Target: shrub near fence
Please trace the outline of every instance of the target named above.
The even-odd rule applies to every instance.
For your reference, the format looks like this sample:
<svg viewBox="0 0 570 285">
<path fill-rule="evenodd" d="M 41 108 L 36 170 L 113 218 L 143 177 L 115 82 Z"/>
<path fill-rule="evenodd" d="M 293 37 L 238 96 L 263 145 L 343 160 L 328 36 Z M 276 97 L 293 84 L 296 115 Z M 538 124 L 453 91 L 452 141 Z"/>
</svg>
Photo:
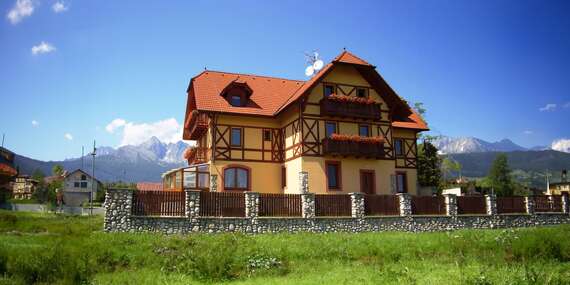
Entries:
<svg viewBox="0 0 570 285">
<path fill-rule="evenodd" d="M 526 213 L 526 208 L 525 197 L 519 196 L 512 196 L 510 197 L 497 197 L 496 201 L 497 209 L 497 213 L 501 214 L 506 213 Z"/>
<path fill-rule="evenodd" d="M 240 192 L 239 193 L 225 192 L 207 192 L 205 191 L 200 193 L 200 216 L 227 217 L 245 217 L 245 194 Z"/>
<path fill-rule="evenodd" d="M 259 216 L 265 216 L 298 217 L 302 216 L 301 195 L 293 194 L 272 194 L 260 193 L 259 198 Z"/>
<path fill-rule="evenodd" d="M 535 196 L 534 199 L 534 206 L 535 212 L 562 212 L 562 196 L 560 195 L 552 195 L 550 199 L 549 196 Z"/>
<path fill-rule="evenodd" d="M 486 202 L 485 197 L 481 196 L 457 196 L 457 204 L 458 214 L 486 214 Z"/>
<path fill-rule="evenodd" d="M 399 197 L 395 195 L 365 195 L 364 198 L 365 215 L 400 215 L 400 210 Z"/>
<path fill-rule="evenodd" d="M 411 202 L 412 210 L 412 214 L 417 215 L 445 215 L 446 213 L 445 201 L 443 196 L 438 196 L 434 197 L 430 196 L 412 196 Z"/>
<path fill-rule="evenodd" d="M 132 214 L 139 216 L 185 216 L 185 193 L 178 191 L 134 191 L 133 196 Z"/>
<path fill-rule="evenodd" d="M 349 195 L 343 194 L 316 194 L 315 197 L 315 216 L 352 216 L 352 210 L 351 199 Z"/>
</svg>

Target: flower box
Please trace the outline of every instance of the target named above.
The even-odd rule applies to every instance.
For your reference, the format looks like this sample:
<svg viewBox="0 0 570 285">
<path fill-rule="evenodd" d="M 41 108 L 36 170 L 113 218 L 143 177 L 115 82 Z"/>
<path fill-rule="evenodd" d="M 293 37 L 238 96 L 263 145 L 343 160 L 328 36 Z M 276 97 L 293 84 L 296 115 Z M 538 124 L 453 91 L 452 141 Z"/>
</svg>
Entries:
<svg viewBox="0 0 570 285">
<path fill-rule="evenodd" d="M 320 111 L 322 115 L 357 118 L 362 119 L 377 120 L 381 120 L 381 110 L 380 108 L 381 104 L 370 99 L 351 96 L 334 95 L 334 94 L 320 100 Z"/>
<path fill-rule="evenodd" d="M 353 156 L 357 157 L 380 158 L 385 157 L 384 148 L 384 139 L 377 137 L 370 137 L 346 136 L 348 139 L 338 135 L 333 137 L 322 139 L 323 150 L 323 154 L 328 155 Z"/>
</svg>

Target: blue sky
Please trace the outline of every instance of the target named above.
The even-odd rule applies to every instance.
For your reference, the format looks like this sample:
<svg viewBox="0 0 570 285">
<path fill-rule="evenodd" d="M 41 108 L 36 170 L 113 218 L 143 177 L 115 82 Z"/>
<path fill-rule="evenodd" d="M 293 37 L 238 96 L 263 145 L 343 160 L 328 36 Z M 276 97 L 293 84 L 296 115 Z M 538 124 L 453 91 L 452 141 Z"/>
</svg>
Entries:
<svg viewBox="0 0 570 285">
<path fill-rule="evenodd" d="M 327 62 L 339 53 L 343 47 L 372 63 L 398 93 L 410 102 L 423 102 L 428 110 L 427 119 L 434 133 L 455 136 L 474 136 L 491 141 L 509 138 L 524 146 L 549 145 L 556 139 L 570 139 L 570 6 L 567 1 L 310 1 L 284 1 L 278 4 L 271 1 L 105 1 L 5 0 L 0 2 L 0 103 L 0 132 L 6 134 L 5 146 L 20 154 L 43 160 L 57 160 L 80 155 L 82 145 L 89 146 L 95 138 L 98 144 L 112 146 L 138 142 L 154 134 L 165 140 L 176 140 L 184 117 L 187 86 L 190 78 L 206 68 L 210 69 L 304 79 L 305 52 L 317 49 Z"/>
</svg>

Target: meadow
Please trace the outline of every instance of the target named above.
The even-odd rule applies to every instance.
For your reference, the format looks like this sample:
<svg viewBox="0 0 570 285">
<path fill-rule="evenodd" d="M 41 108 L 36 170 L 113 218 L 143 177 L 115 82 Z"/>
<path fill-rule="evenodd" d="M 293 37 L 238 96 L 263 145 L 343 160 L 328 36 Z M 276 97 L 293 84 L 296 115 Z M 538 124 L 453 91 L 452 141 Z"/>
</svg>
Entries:
<svg viewBox="0 0 570 285">
<path fill-rule="evenodd" d="M 392 232 L 351 234 L 345 233 L 318 234 L 314 233 L 246 235 L 242 234 L 216 234 L 166 235 L 150 233 L 102 233 L 102 217 L 82 217 L 47 214 L 20 213 L 0 211 L 0 284 L 216 284 L 220 283 L 237 284 L 570 284 L 570 225 L 521 229 L 467 230 L 431 233 L 412 233 Z"/>
</svg>

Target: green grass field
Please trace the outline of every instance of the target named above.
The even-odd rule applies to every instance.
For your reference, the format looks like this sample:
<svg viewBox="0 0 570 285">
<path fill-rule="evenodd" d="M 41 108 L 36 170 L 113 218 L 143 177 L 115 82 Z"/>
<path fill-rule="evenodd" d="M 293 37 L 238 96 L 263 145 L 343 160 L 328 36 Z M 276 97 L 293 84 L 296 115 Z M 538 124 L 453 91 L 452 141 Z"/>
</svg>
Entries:
<svg viewBox="0 0 570 285">
<path fill-rule="evenodd" d="M 0 284 L 209 284 L 218 283 L 247 284 L 570 284 L 570 226 L 564 226 L 509 230 L 469 230 L 419 234 L 394 232 L 349 234 L 340 233 L 322 234 L 267 234 L 261 235 L 219 234 L 214 235 L 194 234 L 186 236 L 153 234 L 110 234 L 101 232 L 102 218 L 75 217 L 0 211 Z"/>
</svg>

